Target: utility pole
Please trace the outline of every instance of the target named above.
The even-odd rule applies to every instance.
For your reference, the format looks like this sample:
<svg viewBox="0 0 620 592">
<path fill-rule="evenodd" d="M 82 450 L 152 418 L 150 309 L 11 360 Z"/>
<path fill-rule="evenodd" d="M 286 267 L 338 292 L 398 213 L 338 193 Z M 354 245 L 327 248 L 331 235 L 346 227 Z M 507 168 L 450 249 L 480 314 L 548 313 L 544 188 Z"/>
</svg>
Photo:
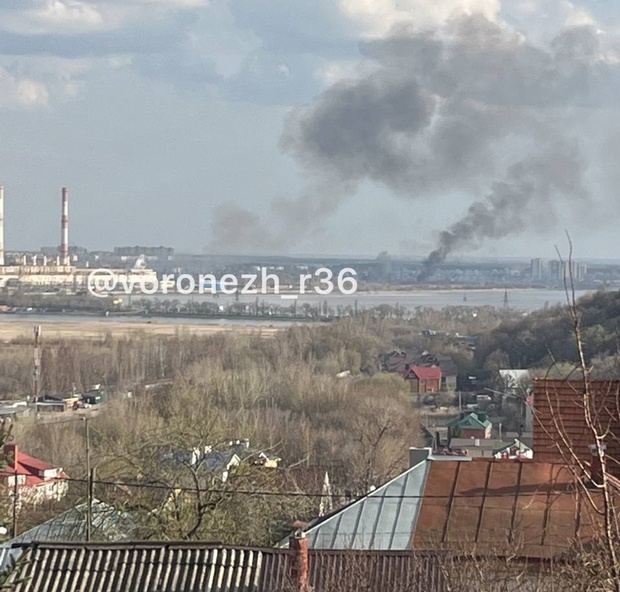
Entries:
<svg viewBox="0 0 620 592">
<path fill-rule="evenodd" d="M 92 510 L 92 488 L 93 482 L 90 465 L 90 440 L 89 417 L 84 417 L 85 425 L 86 453 L 87 486 L 87 513 L 86 536 L 86 542 L 90 542 L 91 538 Z"/>
<path fill-rule="evenodd" d="M 18 450 L 16 445 L 14 449 L 13 463 L 14 473 L 13 496 L 13 504 L 12 527 L 12 537 L 16 538 L 17 534 L 18 516 L 18 472 Z"/>
<path fill-rule="evenodd" d="M 40 351 L 39 351 L 41 331 L 41 326 L 37 325 L 34 329 L 34 378 L 33 397 L 33 401 L 35 405 L 38 401 L 39 396 L 40 392 Z"/>
</svg>

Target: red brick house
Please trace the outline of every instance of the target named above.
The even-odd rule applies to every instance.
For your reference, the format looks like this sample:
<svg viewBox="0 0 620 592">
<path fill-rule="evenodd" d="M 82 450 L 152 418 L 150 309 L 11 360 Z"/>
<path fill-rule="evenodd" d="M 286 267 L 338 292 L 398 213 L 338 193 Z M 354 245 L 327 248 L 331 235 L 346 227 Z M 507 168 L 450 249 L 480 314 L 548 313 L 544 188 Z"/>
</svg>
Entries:
<svg viewBox="0 0 620 592">
<path fill-rule="evenodd" d="M 0 470 L 0 479 L 7 488 L 9 494 L 13 495 L 15 483 L 17 477 L 18 498 L 21 502 L 34 503 L 51 500 L 59 500 L 66 495 L 68 488 L 67 477 L 62 468 L 57 467 L 21 452 L 16 444 L 5 444 L 4 451 L 7 461 L 6 466 Z"/>
<path fill-rule="evenodd" d="M 410 392 L 416 394 L 436 393 L 440 391 L 441 387 L 442 374 L 441 369 L 437 366 L 411 366 L 407 365 L 402 372 L 402 376 L 410 384 Z"/>
</svg>

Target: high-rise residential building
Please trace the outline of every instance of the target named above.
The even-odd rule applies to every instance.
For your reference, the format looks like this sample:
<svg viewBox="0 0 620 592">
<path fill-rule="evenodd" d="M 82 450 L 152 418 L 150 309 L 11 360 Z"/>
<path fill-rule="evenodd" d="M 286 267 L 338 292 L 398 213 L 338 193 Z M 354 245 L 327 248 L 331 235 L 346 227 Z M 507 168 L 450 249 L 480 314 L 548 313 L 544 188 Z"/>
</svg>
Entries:
<svg viewBox="0 0 620 592">
<path fill-rule="evenodd" d="M 532 279 L 542 279 L 543 275 L 543 268 L 542 261 L 539 257 L 531 260 L 530 269 L 530 275 Z"/>
</svg>

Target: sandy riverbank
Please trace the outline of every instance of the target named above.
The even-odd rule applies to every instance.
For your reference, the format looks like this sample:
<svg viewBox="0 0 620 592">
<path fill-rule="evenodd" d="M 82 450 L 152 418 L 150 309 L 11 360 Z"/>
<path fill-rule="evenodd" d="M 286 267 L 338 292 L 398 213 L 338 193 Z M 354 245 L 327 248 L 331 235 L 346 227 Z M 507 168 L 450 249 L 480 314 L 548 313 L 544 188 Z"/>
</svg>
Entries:
<svg viewBox="0 0 620 592">
<path fill-rule="evenodd" d="M 238 324 L 225 324 L 221 325 L 211 324 L 185 323 L 181 320 L 177 323 L 159 323 L 154 320 L 113 320 L 71 321 L 38 322 L 42 326 L 43 336 L 47 339 L 70 338 L 75 339 L 98 339 L 108 334 L 118 337 L 128 337 L 138 335 L 174 336 L 177 332 L 194 335 L 210 335 L 222 332 L 240 334 L 259 334 L 266 337 L 270 337 L 283 328 L 276 326 L 257 326 Z M 9 323 L 0 321 L 0 341 L 6 342 L 18 338 L 31 338 L 33 334 L 34 322 L 26 320 L 16 320 L 12 319 Z"/>
</svg>

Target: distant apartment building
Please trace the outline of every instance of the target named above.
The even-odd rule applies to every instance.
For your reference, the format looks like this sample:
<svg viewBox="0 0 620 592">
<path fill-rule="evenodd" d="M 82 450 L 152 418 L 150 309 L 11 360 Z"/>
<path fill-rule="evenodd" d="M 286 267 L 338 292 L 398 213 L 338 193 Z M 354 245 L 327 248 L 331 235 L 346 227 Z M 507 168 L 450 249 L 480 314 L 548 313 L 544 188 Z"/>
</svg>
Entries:
<svg viewBox="0 0 620 592">
<path fill-rule="evenodd" d="M 587 271 L 587 265 L 584 263 L 578 263 L 576 267 L 576 273 L 575 277 L 577 281 L 583 281 L 586 279 Z"/>
<path fill-rule="evenodd" d="M 127 246 L 123 247 L 114 247 L 113 254 L 118 257 L 138 257 L 143 255 L 148 258 L 156 258 L 162 260 L 166 260 L 170 258 L 174 255 L 174 249 L 172 248 L 161 246 L 157 247 L 137 246 Z"/>
<path fill-rule="evenodd" d="M 536 258 L 531 260 L 530 267 L 530 272 L 531 278 L 539 280 L 543 278 L 543 263 L 540 258 Z"/>
<path fill-rule="evenodd" d="M 552 260 L 548 262 L 548 275 L 551 280 L 559 280 L 563 279 L 563 272 L 561 262 L 558 260 Z"/>
<path fill-rule="evenodd" d="M 587 271 L 587 264 L 583 263 L 579 263 L 573 260 L 559 261 L 561 260 L 552 260 L 548 262 L 548 275 L 550 280 L 561 281 L 572 279 L 574 281 L 583 281 L 586 279 Z M 532 260 L 531 266 L 533 266 L 533 262 L 537 260 Z"/>
</svg>

